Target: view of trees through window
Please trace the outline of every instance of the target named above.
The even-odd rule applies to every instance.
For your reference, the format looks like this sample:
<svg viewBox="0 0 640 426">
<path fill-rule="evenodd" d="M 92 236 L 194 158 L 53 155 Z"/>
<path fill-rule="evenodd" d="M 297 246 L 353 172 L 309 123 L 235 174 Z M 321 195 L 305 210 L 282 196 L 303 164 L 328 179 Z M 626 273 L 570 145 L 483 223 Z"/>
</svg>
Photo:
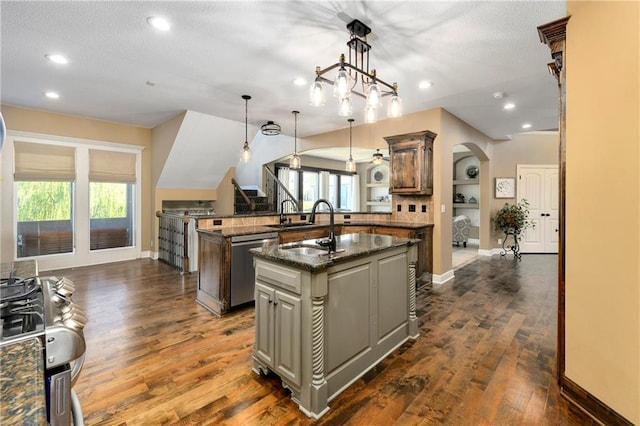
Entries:
<svg viewBox="0 0 640 426">
<path fill-rule="evenodd" d="M 69 220 L 71 217 L 71 206 L 72 182 L 17 182 L 17 218 L 18 222 L 31 222 L 53 220 Z"/>
<path fill-rule="evenodd" d="M 122 218 L 127 216 L 127 184 L 95 182 L 90 182 L 90 218 L 94 219 L 99 218 Z"/>
</svg>

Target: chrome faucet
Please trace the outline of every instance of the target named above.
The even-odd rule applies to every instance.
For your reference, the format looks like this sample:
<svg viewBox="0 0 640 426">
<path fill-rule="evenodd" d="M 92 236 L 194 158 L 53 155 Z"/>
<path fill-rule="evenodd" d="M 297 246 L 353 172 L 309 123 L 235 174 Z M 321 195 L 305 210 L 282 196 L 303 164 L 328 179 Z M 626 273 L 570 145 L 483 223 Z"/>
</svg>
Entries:
<svg viewBox="0 0 640 426">
<path fill-rule="evenodd" d="M 328 206 L 330 213 L 329 238 L 315 241 L 319 245 L 328 248 L 329 253 L 336 252 L 336 239 L 334 229 L 334 209 L 332 205 L 328 200 L 324 199 L 318 199 L 313 205 L 310 216 L 309 221 L 311 224 L 315 223 L 315 216 L 317 207 L 320 203 L 324 203 Z"/>
<path fill-rule="evenodd" d="M 284 215 L 284 205 L 286 202 L 290 202 L 294 207 L 295 211 L 298 212 L 298 205 L 291 199 L 286 198 L 288 199 L 284 199 L 281 203 L 280 210 L 280 223 L 281 225 L 285 223 L 286 219 Z"/>
</svg>

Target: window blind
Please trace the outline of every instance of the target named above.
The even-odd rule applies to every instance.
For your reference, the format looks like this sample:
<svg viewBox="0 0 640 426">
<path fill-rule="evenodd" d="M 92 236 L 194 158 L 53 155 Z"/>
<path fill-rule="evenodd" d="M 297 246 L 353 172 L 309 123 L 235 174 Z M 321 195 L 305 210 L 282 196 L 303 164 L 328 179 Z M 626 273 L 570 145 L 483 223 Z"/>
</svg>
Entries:
<svg viewBox="0 0 640 426">
<path fill-rule="evenodd" d="M 89 149 L 89 181 L 94 182 L 127 183 L 136 183 L 136 155 L 132 153 L 117 152 L 111 151 Z"/>
<path fill-rule="evenodd" d="M 14 181 L 75 181 L 75 148 L 66 146 L 55 145 L 16 141 L 14 144 L 15 150 L 15 162 Z"/>
</svg>

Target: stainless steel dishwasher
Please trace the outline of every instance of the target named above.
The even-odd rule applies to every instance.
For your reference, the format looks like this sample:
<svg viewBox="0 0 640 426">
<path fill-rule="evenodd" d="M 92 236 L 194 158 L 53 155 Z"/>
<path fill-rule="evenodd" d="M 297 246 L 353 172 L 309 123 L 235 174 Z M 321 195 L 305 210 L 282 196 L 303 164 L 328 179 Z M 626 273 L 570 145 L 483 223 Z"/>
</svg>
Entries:
<svg viewBox="0 0 640 426">
<path fill-rule="evenodd" d="M 254 300 L 255 279 L 254 275 L 253 256 L 248 249 L 261 247 L 265 244 L 277 244 L 278 240 L 278 232 L 269 232 L 267 233 L 235 236 L 231 238 L 231 265 L 230 288 L 230 307 L 234 307 Z"/>
</svg>

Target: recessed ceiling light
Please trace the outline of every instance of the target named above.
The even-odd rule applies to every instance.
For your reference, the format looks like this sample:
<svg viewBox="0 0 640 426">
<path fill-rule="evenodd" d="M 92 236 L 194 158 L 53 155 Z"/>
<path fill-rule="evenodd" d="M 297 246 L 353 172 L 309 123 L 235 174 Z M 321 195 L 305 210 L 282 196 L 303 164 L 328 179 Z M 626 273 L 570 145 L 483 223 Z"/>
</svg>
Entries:
<svg viewBox="0 0 640 426">
<path fill-rule="evenodd" d="M 420 90 L 421 89 L 425 89 L 429 88 L 433 86 L 433 82 L 429 81 L 421 81 L 418 86 Z"/>
<path fill-rule="evenodd" d="M 160 17 L 153 17 L 153 16 L 147 18 L 147 22 L 154 27 L 159 30 L 164 31 L 168 31 L 172 28 L 171 27 L 170 23 L 164 18 Z"/>
<path fill-rule="evenodd" d="M 502 98 L 506 97 L 506 93 L 501 91 L 497 91 L 492 94 L 493 98 L 498 99 L 504 99 Z"/>
<path fill-rule="evenodd" d="M 530 123 L 526 123 L 522 125 L 523 130 L 524 129 L 528 129 L 532 127 L 532 125 Z"/>
<path fill-rule="evenodd" d="M 58 93 L 51 91 L 49 91 L 45 93 L 45 96 L 51 99 L 59 99 L 60 95 Z"/>
<path fill-rule="evenodd" d="M 157 84 L 153 81 L 149 80 L 145 82 L 146 85 L 152 87 L 153 87 Z"/>
<path fill-rule="evenodd" d="M 516 105 L 513 103 L 507 103 L 502 107 L 506 110 L 509 110 L 514 109 Z"/>
<path fill-rule="evenodd" d="M 300 77 L 293 79 L 293 84 L 299 86 L 303 86 L 307 84 L 307 82 L 304 78 Z"/>
<path fill-rule="evenodd" d="M 57 54 L 46 54 L 45 57 L 49 60 L 55 63 L 60 64 L 67 64 L 68 62 L 67 58 L 61 55 Z"/>
</svg>

